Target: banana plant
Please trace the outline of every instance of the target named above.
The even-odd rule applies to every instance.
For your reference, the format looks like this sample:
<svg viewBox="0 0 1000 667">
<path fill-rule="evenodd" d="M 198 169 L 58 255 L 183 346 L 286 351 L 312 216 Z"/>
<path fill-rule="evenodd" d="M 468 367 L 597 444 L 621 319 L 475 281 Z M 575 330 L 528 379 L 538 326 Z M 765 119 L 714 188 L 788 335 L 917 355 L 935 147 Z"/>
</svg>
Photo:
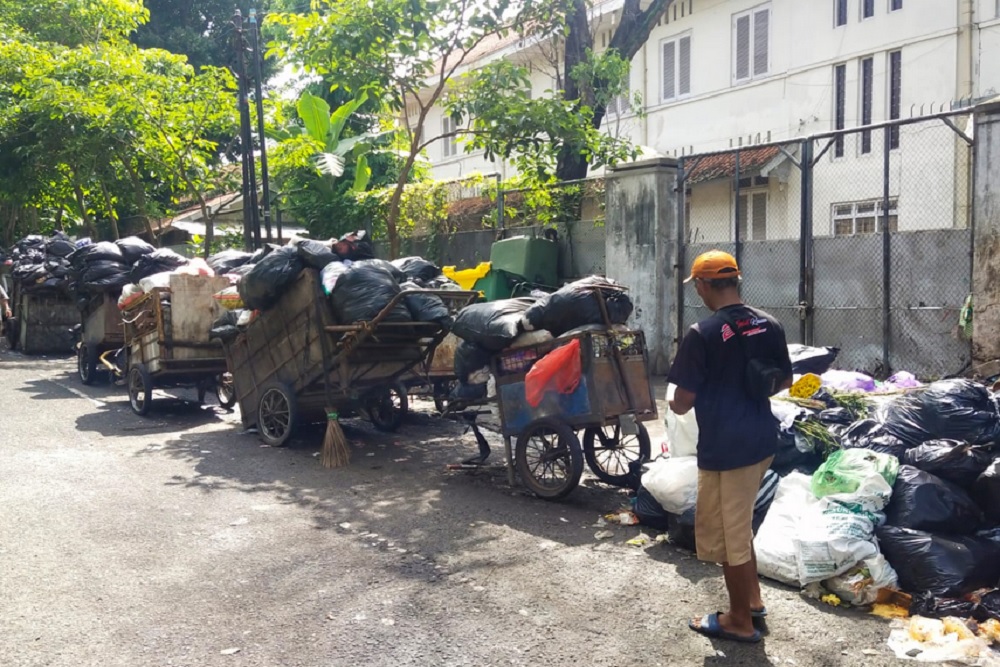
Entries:
<svg viewBox="0 0 1000 667">
<path fill-rule="evenodd" d="M 366 188 L 372 173 L 367 156 L 374 151 L 375 141 L 389 133 L 368 133 L 348 138 L 340 138 L 348 119 L 369 99 L 365 92 L 331 112 L 329 104 L 322 98 L 305 91 L 300 96 L 296 108 L 303 125 L 290 127 L 270 132 L 271 137 L 279 141 L 286 141 L 304 134 L 322 149 L 311 157 L 314 165 L 320 173 L 335 179 L 341 177 L 345 170 L 345 161 L 349 158 L 355 160 L 356 164 L 353 190 L 362 191 Z"/>
</svg>

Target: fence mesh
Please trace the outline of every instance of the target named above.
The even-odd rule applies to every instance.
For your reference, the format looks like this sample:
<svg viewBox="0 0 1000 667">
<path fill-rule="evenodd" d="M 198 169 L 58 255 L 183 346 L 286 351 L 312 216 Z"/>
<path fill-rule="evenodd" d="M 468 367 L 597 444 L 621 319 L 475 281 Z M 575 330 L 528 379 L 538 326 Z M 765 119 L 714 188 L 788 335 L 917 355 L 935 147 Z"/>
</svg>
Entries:
<svg viewBox="0 0 1000 667">
<path fill-rule="evenodd" d="M 688 156 L 680 160 L 685 191 L 685 260 L 688 265 L 699 253 L 715 248 L 736 254 L 743 270 L 744 301 L 769 312 L 783 323 L 789 341 L 839 347 L 839 367 L 861 370 L 883 377 L 894 370 L 909 370 L 929 379 L 959 372 L 971 359 L 970 343 L 959 326 L 960 311 L 971 289 L 972 148 L 961 132 L 968 117 L 957 113 L 880 127 L 847 131 L 782 145 L 755 146 L 717 154 Z M 684 289 L 680 332 L 708 314 L 690 285 Z"/>
</svg>

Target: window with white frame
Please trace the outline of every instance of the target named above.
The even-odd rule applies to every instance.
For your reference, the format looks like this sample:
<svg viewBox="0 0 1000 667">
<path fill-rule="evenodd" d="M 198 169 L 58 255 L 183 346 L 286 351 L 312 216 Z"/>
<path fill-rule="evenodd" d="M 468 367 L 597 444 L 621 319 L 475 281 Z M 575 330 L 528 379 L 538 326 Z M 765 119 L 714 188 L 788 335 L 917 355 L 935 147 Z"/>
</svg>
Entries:
<svg viewBox="0 0 1000 667">
<path fill-rule="evenodd" d="M 740 190 L 736 198 L 737 204 L 736 218 L 739 235 L 741 240 L 767 240 L 767 203 L 768 199 L 767 190 Z"/>
<path fill-rule="evenodd" d="M 900 10 L 903 8 L 903 0 L 889 0 L 889 12 Z M 998 6 L 1000 6 L 1000 0 L 998 0 Z"/>
<path fill-rule="evenodd" d="M 840 27 L 845 26 L 848 22 L 848 0 L 834 0 L 834 27 Z"/>
<path fill-rule="evenodd" d="M 621 116 L 627 113 L 630 107 L 628 99 L 625 95 L 619 95 L 612 98 L 606 106 L 606 114 L 609 116 Z"/>
<path fill-rule="evenodd" d="M 863 20 L 874 17 L 875 11 L 875 0 L 861 0 L 861 20 Z"/>
<path fill-rule="evenodd" d="M 662 101 L 672 101 L 691 95 L 691 36 L 688 34 L 665 40 L 661 43 L 662 65 L 662 73 L 661 96 Z"/>
<path fill-rule="evenodd" d="M 901 118 L 901 69 L 902 63 L 900 50 L 888 53 L 888 67 L 889 71 L 887 100 L 888 104 L 888 120 L 897 120 Z M 895 125 L 890 128 L 890 149 L 898 149 L 900 142 L 900 125 Z"/>
<path fill-rule="evenodd" d="M 442 119 L 442 157 L 446 159 L 458 155 L 458 143 L 457 138 L 454 134 L 458 129 L 457 123 L 451 117 L 446 115 Z"/>
<path fill-rule="evenodd" d="M 837 203 L 832 206 L 833 233 L 838 236 L 844 236 L 882 232 L 885 228 L 885 203 L 883 199 L 865 201 Z M 898 232 L 898 202 L 897 198 L 891 198 L 889 202 L 888 216 L 889 232 Z"/>
<path fill-rule="evenodd" d="M 834 65 L 834 93 L 833 97 L 834 107 L 833 112 L 834 130 L 843 130 L 846 126 L 846 64 Z M 840 134 L 835 137 L 833 155 L 834 158 L 844 157 L 845 138 Z"/>
<path fill-rule="evenodd" d="M 874 58 L 868 57 L 860 60 L 860 71 L 861 93 L 860 98 L 861 108 L 861 126 L 871 125 L 873 118 L 874 72 Z M 872 152 L 872 130 L 863 130 L 861 134 L 861 154 L 868 154 Z"/>
<path fill-rule="evenodd" d="M 742 83 L 766 76 L 770 69 L 770 19 L 771 7 L 769 3 L 733 16 L 733 83 Z"/>
</svg>

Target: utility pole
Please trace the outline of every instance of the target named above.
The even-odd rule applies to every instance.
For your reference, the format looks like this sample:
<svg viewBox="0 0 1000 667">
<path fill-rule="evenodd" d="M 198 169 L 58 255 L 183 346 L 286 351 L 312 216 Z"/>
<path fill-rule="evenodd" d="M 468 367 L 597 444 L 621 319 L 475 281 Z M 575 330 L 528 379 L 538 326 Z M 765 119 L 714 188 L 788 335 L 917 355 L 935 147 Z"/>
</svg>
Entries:
<svg viewBox="0 0 1000 667">
<path fill-rule="evenodd" d="M 256 101 L 258 136 L 261 161 L 262 202 L 261 207 L 268 242 L 273 241 L 271 223 L 269 179 L 266 144 L 262 89 L 262 66 L 263 56 L 260 50 L 260 26 L 255 8 L 250 8 L 249 13 L 249 18 L 251 29 L 251 50 L 254 62 L 255 95 Z"/>
<path fill-rule="evenodd" d="M 242 189 L 243 203 L 244 237 L 247 250 L 260 248 L 260 228 L 257 195 L 256 172 L 253 149 L 252 124 L 250 116 L 248 82 L 245 57 L 246 47 L 244 36 L 242 13 L 237 9 L 233 20 L 236 49 L 236 72 L 238 83 L 239 106 L 243 170 L 243 185 Z"/>
</svg>

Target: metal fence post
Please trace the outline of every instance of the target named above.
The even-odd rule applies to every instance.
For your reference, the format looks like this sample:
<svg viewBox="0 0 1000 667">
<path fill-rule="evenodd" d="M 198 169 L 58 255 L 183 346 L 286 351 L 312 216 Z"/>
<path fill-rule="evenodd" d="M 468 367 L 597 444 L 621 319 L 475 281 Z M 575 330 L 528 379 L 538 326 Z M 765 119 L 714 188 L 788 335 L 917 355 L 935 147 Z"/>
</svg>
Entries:
<svg viewBox="0 0 1000 667">
<path fill-rule="evenodd" d="M 813 156 L 814 148 L 812 139 L 805 139 L 802 143 L 800 161 L 801 168 L 800 259 L 799 305 L 800 309 L 800 338 L 805 345 L 813 345 L 813 286 L 814 274 L 813 251 L 813 171 L 814 163 Z"/>
<path fill-rule="evenodd" d="M 737 265 L 741 266 L 742 254 L 742 242 L 739 224 L 740 218 L 740 150 L 735 151 L 734 166 L 734 219 L 733 223 L 734 253 Z"/>
<path fill-rule="evenodd" d="M 685 321 L 685 283 L 687 262 L 686 255 L 688 237 L 687 233 L 686 204 L 686 183 L 685 160 L 681 157 L 678 161 L 677 182 L 677 235 L 676 239 L 677 247 L 676 253 L 677 261 L 677 321 L 676 342 L 678 347 L 686 332 Z"/>
<path fill-rule="evenodd" d="M 891 372 L 890 360 L 892 327 L 891 322 L 891 247 L 890 218 L 890 160 L 892 127 L 888 126 L 883 129 L 884 139 L 883 173 L 882 258 L 882 277 L 883 299 L 882 303 L 883 331 L 883 344 L 882 354 L 883 372 L 887 378 Z"/>
</svg>

